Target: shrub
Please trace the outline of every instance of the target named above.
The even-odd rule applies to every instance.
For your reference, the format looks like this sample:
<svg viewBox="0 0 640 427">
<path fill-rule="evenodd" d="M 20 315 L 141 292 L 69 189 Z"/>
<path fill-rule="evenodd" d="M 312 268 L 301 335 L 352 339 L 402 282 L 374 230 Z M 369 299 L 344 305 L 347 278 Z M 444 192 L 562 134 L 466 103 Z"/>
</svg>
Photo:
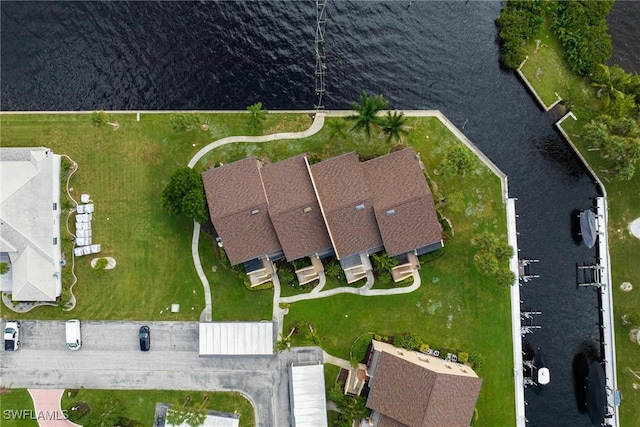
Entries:
<svg viewBox="0 0 640 427">
<path fill-rule="evenodd" d="M 485 357 L 478 353 L 473 353 L 469 355 L 469 362 L 474 370 L 477 372 L 477 371 L 481 370 L 485 363 Z"/>
<path fill-rule="evenodd" d="M 394 345 L 397 347 L 404 348 L 410 350 L 419 350 L 422 343 L 422 339 L 418 335 L 414 333 L 407 333 L 399 335 L 394 337 Z"/>
<path fill-rule="evenodd" d="M 295 278 L 294 273 L 290 270 L 287 268 L 282 268 L 278 270 L 278 275 L 280 280 L 280 284 L 283 286 L 294 286 Z"/>
<path fill-rule="evenodd" d="M 172 127 L 175 132 L 179 132 L 190 131 L 199 128 L 200 124 L 200 119 L 196 114 L 190 113 L 186 114 L 182 113 L 180 114 L 172 114 L 170 118 Z"/>
<path fill-rule="evenodd" d="M 369 334 L 365 334 L 356 339 L 353 344 L 351 350 L 351 359 L 357 362 L 356 364 L 363 361 L 367 355 L 368 350 L 370 345 L 372 341 L 372 336 Z"/>
<path fill-rule="evenodd" d="M 0 262 L 0 275 L 3 275 L 9 272 L 10 268 L 9 264 L 5 262 Z"/>
<path fill-rule="evenodd" d="M 419 351 L 422 353 L 426 353 L 426 351 L 431 347 L 428 344 L 424 343 L 422 343 L 419 348 Z"/>
<path fill-rule="evenodd" d="M 463 352 L 461 351 L 457 353 L 458 362 L 463 364 L 468 362 L 469 358 L 469 354 L 467 352 Z"/>
<path fill-rule="evenodd" d="M 102 127 L 108 123 L 108 118 L 107 114 L 103 111 L 99 111 L 93 111 L 91 115 L 91 123 L 96 127 Z"/>
<path fill-rule="evenodd" d="M 640 311 L 637 311 L 626 314 L 623 318 L 624 323 L 635 327 L 636 326 L 640 326 Z"/>
</svg>

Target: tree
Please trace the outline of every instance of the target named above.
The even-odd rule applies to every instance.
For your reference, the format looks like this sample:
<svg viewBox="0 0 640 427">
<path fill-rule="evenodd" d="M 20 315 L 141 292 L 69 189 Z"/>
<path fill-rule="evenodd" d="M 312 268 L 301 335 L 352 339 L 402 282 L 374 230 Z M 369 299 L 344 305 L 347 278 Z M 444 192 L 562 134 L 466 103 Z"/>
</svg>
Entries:
<svg viewBox="0 0 640 427">
<path fill-rule="evenodd" d="M 189 113 L 182 113 L 178 114 L 172 114 L 170 118 L 172 127 L 175 132 L 191 131 L 200 127 L 200 119 L 197 114 Z"/>
<path fill-rule="evenodd" d="M 395 112 L 388 111 L 386 117 L 385 115 L 381 122 L 381 129 L 387 138 L 387 142 L 391 144 L 394 140 L 397 141 L 402 142 L 404 136 L 408 134 L 408 128 L 406 125 L 406 118 L 403 112 L 399 111 L 393 111 Z"/>
<path fill-rule="evenodd" d="M 568 0 L 556 3 L 553 8 L 554 12 L 553 30 L 563 45 L 565 52 L 565 58 L 571 70 L 583 76 L 596 72 L 597 65 L 606 62 L 611 54 L 612 47 L 611 38 L 607 28 L 606 18 L 613 4 L 613 0 L 589 1 Z"/>
<path fill-rule="evenodd" d="M 442 168 L 445 173 L 448 173 L 461 176 L 465 176 L 471 165 L 472 161 L 472 157 L 469 150 L 462 146 L 457 144 L 449 148 L 443 161 Z"/>
<path fill-rule="evenodd" d="M 246 108 L 250 114 L 249 118 L 249 122 L 252 127 L 256 127 L 262 123 L 267 118 L 268 112 L 265 108 L 264 110 L 262 102 L 256 102 L 255 104 L 251 105 Z"/>
<path fill-rule="evenodd" d="M 598 88 L 598 97 L 603 100 L 605 107 L 608 107 L 612 99 L 618 99 L 624 96 L 623 91 L 630 81 L 631 75 L 627 73 L 621 68 L 617 66 L 610 67 L 604 64 L 598 64 L 597 70 L 594 74 L 592 85 Z"/>
<path fill-rule="evenodd" d="M 355 122 L 351 130 L 354 131 L 359 130 L 363 130 L 368 140 L 370 136 L 372 126 L 379 126 L 381 123 L 381 119 L 378 115 L 379 111 L 386 109 L 388 105 L 388 101 L 385 100 L 382 95 L 372 96 L 368 96 L 366 92 L 362 91 L 360 98 L 360 104 L 353 102 L 349 103 L 350 108 L 358 114 L 347 118 Z"/>
<path fill-rule="evenodd" d="M 168 184 L 163 191 L 161 199 L 161 204 L 171 215 L 182 214 L 200 223 L 206 222 L 209 218 L 204 188 L 200 174 L 191 168 L 184 167 L 175 171 Z"/>
<path fill-rule="evenodd" d="M 339 278 L 342 274 L 343 272 L 341 267 L 339 263 L 335 261 L 331 261 L 326 265 L 325 270 L 325 274 L 330 277 Z"/>
<path fill-rule="evenodd" d="M 102 127 L 104 126 L 109 122 L 108 115 L 102 110 L 98 111 L 93 111 L 91 115 L 91 120 L 92 124 L 96 127 Z"/>
<path fill-rule="evenodd" d="M 515 275 L 510 269 L 506 268 L 501 268 L 495 273 L 496 283 L 502 287 L 506 287 L 514 285 L 515 281 Z"/>
<path fill-rule="evenodd" d="M 394 258 L 390 257 L 386 252 L 380 252 L 372 255 L 372 259 L 374 266 L 374 270 L 379 274 L 386 272 L 390 272 L 392 268 L 398 265 L 398 261 Z"/>
<path fill-rule="evenodd" d="M 10 267 L 8 263 L 6 262 L 0 262 L 0 275 L 3 275 L 9 272 L 10 271 Z"/>
</svg>

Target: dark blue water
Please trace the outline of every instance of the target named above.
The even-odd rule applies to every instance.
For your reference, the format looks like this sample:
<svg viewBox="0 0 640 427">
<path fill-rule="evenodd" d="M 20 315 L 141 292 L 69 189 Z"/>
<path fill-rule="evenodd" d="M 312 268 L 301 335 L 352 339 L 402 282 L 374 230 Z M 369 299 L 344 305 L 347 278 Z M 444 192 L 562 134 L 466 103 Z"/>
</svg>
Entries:
<svg viewBox="0 0 640 427">
<path fill-rule="evenodd" d="M 543 396 L 527 391 L 527 418 L 531 426 L 584 426 L 591 425 L 574 392 L 574 359 L 590 344 L 599 342 L 597 295 L 592 289 L 576 289 L 576 263 L 593 260 L 596 253 L 575 242 L 571 225 L 576 212 L 590 207 L 597 192 L 596 186 L 564 142 L 552 128 L 553 117 L 540 111 L 513 73 L 500 70 L 494 20 L 500 9 L 500 2 L 418 2 L 390 2 L 329 2 L 327 13 L 326 41 L 328 90 L 325 104 L 328 109 L 343 109 L 363 91 L 385 94 L 394 109 L 440 109 L 455 123 L 509 176 L 510 195 L 517 198 L 519 239 L 522 256 L 540 259 L 537 271 L 542 277 L 522 287 L 523 307 L 542 311 L 539 322 L 543 329 L 526 336 L 526 345 L 545 348 L 553 379 Z M 242 109 L 259 100 L 269 109 L 311 109 L 316 101 L 313 48 L 316 14 L 314 1 L 297 2 L 137 3 L 108 2 L 20 3 L 1 2 L 0 101 L 2 110 L 186 109 Z"/>
</svg>

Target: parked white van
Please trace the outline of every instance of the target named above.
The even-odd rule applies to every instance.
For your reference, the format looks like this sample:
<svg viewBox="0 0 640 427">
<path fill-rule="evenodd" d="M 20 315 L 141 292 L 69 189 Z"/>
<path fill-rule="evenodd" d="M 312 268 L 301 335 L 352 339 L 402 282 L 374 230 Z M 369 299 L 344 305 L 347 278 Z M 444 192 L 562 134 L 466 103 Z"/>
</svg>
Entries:
<svg viewBox="0 0 640 427">
<path fill-rule="evenodd" d="M 81 325 L 80 320 L 76 319 L 71 319 L 66 322 L 66 341 L 67 345 L 70 350 L 79 350 L 82 344 L 81 331 Z"/>
</svg>

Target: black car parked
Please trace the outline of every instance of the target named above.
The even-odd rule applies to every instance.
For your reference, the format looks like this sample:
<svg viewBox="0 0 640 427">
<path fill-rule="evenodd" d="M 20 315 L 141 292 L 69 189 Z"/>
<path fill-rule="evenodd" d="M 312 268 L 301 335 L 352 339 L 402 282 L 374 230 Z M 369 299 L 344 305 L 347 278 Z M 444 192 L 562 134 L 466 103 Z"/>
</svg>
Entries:
<svg viewBox="0 0 640 427">
<path fill-rule="evenodd" d="M 139 336 L 140 350 L 143 351 L 149 351 L 150 347 L 150 330 L 148 326 L 142 326 L 139 330 Z"/>
</svg>

